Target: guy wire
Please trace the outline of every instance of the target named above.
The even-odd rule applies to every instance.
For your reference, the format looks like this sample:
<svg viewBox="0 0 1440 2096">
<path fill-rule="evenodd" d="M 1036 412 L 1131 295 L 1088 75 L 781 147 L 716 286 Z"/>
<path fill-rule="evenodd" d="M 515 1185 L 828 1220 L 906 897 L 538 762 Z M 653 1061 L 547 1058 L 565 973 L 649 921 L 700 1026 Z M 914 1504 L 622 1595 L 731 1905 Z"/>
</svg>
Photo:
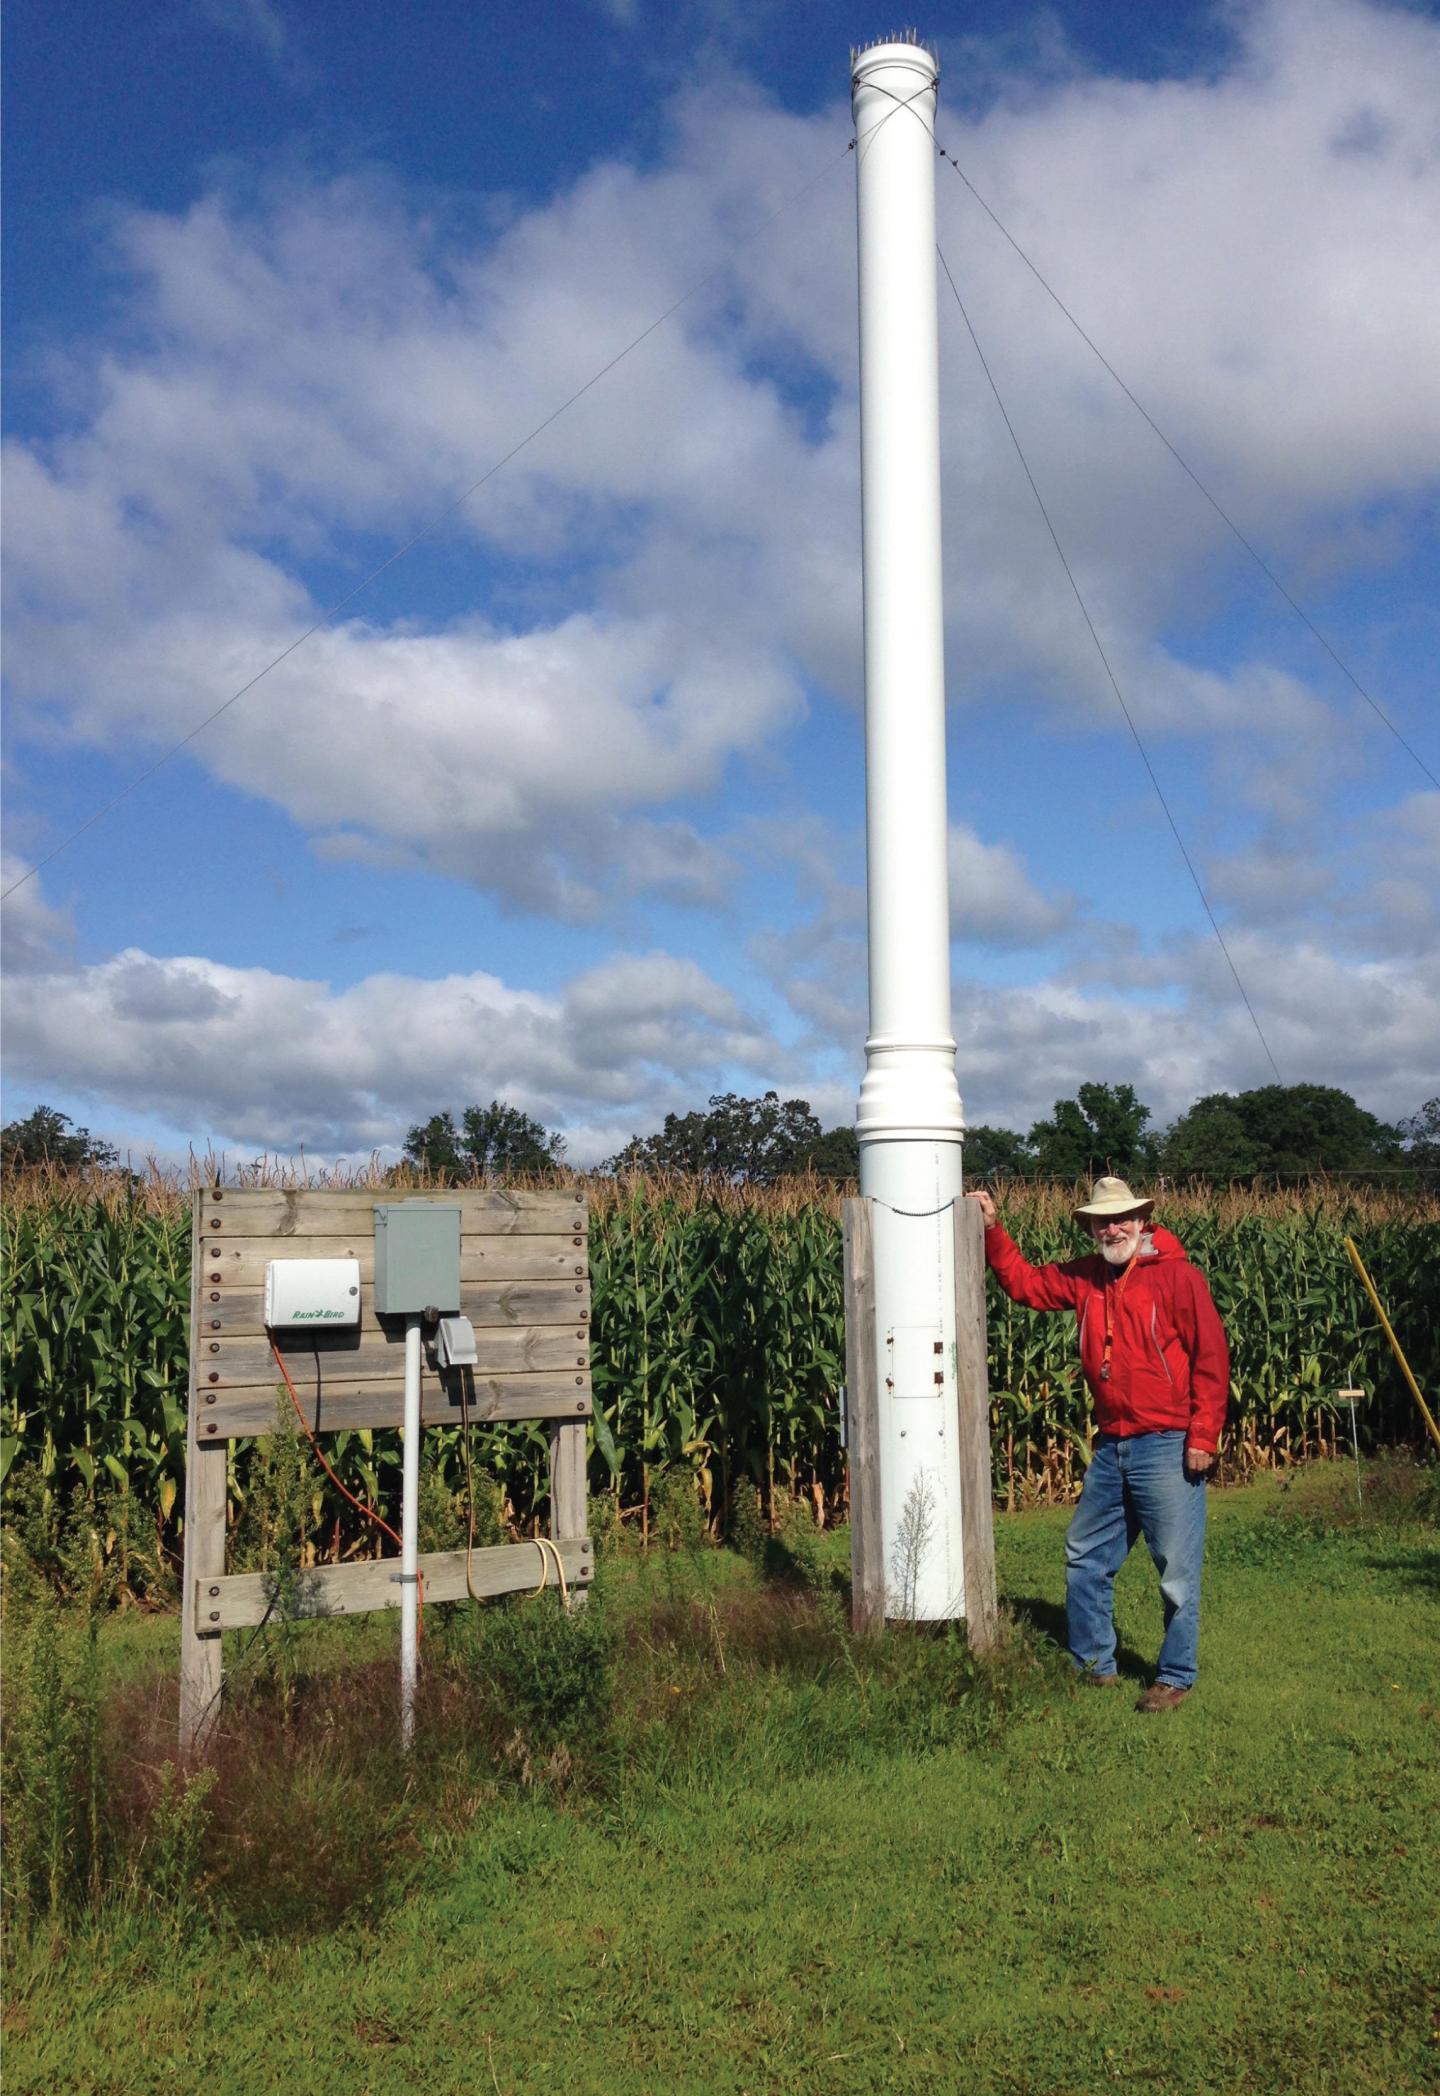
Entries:
<svg viewBox="0 0 1440 2096">
<path fill-rule="evenodd" d="M 1192 859 L 1140 735 L 1037 484 L 944 254 L 937 245 L 938 258 L 1026 477 L 1038 505 L 1058 557 L 1173 836 L 1277 1083 L 1284 1084 L 1281 1074 Z"/>
<path fill-rule="evenodd" d="M 816 186 L 855 148 L 851 138 L 841 153 L 831 158 L 766 217 L 731 243 L 723 260 L 698 279 L 458 495 L 445 504 L 429 521 L 317 616 L 315 620 L 245 682 L 44 855 L 37 859 L 0 893 L 1 904 L 115 809 L 311 638 L 326 627 L 384 573 L 453 518 L 490 481 L 728 267 L 736 251 L 765 232 Z"/>
<path fill-rule="evenodd" d="M 1349 682 L 1433 786 L 1440 787 L 1440 779 L 1359 680 L 1335 648 L 1149 412 L 952 156 L 937 143 L 936 150 L 941 160 L 947 162 L 994 225 L 1218 517 Z"/>
<path fill-rule="evenodd" d="M 1363 685 L 1332 644 L 1166 434 L 959 165 L 953 156 L 934 139 L 929 127 L 911 105 L 926 89 L 903 99 L 874 81 L 870 83 L 872 90 L 889 96 L 895 105 L 883 122 L 904 110 L 910 112 L 926 131 L 940 159 L 948 164 L 1033 276 L 1215 513 L 1359 695 L 1432 784 L 1440 788 L 1440 779 Z"/>
</svg>

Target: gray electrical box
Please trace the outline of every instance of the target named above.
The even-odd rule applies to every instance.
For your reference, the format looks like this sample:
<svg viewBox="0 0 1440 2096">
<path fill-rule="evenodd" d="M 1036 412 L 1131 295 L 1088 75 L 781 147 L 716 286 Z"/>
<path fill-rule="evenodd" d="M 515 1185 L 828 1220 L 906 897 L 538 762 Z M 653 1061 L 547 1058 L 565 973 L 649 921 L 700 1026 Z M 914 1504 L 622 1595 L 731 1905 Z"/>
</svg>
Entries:
<svg viewBox="0 0 1440 2096">
<path fill-rule="evenodd" d="M 411 1315 L 431 1309 L 443 1314 L 457 1313 L 460 1305 L 460 1208 L 417 1201 L 375 1207 L 375 1309 L 379 1315 Z"/>
</svg>

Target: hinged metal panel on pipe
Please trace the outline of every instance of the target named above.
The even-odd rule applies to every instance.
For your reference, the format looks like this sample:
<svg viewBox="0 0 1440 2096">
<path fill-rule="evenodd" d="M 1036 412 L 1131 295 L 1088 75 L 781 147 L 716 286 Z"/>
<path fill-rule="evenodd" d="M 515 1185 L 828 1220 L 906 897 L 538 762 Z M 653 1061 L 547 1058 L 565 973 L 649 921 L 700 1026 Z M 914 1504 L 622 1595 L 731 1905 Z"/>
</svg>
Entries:
<svg viewBox="0 0 1440 2096">
<path fill-rule="evenodd" d="M 886 1615 L 941 1620 L 965 1610 L 956 1400 L 953 1204 L 961 1195 L 962 1108 L 956 1082 L 950 1000 L 933 130 L 938 70 L 933 55 L 919 43 L 896 41 L 858 52 L 852 62 L 858 194 L 870 1026 L 857 1120 L 861 1192 L 875 1202 L 873 1244 L 878 1448 Z"/>
</svg>

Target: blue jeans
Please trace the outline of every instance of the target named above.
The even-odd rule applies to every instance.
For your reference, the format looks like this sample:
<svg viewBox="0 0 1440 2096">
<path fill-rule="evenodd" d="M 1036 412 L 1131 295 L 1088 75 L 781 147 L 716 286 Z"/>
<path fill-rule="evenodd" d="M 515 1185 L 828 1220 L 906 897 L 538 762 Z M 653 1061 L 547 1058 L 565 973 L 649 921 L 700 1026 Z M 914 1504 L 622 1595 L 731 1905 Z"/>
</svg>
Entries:
<svg viewBox="0 0 1440 2096">
<path fill-rule="evenodd" d="M 1143 1535 L 1160 1577 L 1165 1631 L 1155 1678 L 1161 1683 L 1188 1689 L 1196 1680 L 1201 1572 L 1206 1520 L 1205 1477 L 1188 1478 L 1184 1466 L 1184 1430 L 1099 1438 L 1066 1539 L 1068 1645 L 1076 1668 L 1108 1676 L 1116 1671 L 1116 1641 L 1113 1617 L 1113 1581 L 1139 1535 Z"/>
</svg>

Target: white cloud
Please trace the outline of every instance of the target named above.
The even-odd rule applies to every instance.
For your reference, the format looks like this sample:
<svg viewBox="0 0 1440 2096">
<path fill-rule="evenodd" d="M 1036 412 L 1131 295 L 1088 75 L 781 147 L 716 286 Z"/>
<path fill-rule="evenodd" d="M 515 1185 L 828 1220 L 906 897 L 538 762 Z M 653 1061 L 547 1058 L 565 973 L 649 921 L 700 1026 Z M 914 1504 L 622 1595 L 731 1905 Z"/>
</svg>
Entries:
<svg viewBox="0 0 1440 2096">
<path fill-rule="evenodd" d="M 859 880 L 847 878 L 847 860 L 859 857 L 859 840 L 842 840 L 819 815 L 796 813 L 785 818 L 749 825 L 744 837 L 747 848 L 759 863 L 795 878 L 800 892 L 814 908 L 788 933 L 767 932 L 763 947 L 771 972 L 804 965 L 808 975 L 819 969 L 840 970 L 863 988 L 866 897 Z M 986 842 L 970 824 L 954 821 L 948 830 L 947 857 L 953 939 L 1005 951 L 1024 949 L 1059 938 L 1076 924 L 1078 905 L 1070 894 L 1046 895 L 1037 886 L 1013 846 Z"/>
<path fill-rule="evenodd" d="M 864 1035 L 863 899 L 824 816 L 796 821 L 790 752 L 857 692 L 860 662 L 853 260 L 847 111 L 794 117 L 734 81 L 678 100 L 662 151 L 643 167 L 604 162 L 540 205 L 497 199 L 486 223 L 375 174 L 216 187 L 180 214 L 121 212 L 113 221 L 117 325 L 58 365 L 54 426 L 7 450 L 9 729 L 54 765 L 93 745 L 137 770 L 281 653 L 348 583 L 426 524 L 709 270 L 719 273 L 386 578 L 286 659 L 190 746 L 220 782 L 286 810 L 331 865 L 424 867 L 525 911 L 656 943 L 647 904 L 713 909 L 802 1030 L 783 1051 L 706 958 L 611 956 L 543 998 L 490 977 L 371 976 L 347 988 L 138 949 L 83 969 L 44 960 L 64 925 L 31 885 L 7 906 L 13 1036 L 25 1069 L 252 1143 L 332 1140 L 360 1148 L 435 1105 L 498 1092 L 601 1146 L 746 1074 L 804 1092 Z M 1303 596 L 1409 556 L 1440 472 L 1433 256 L 1440 244 L 1440 25 L 1424 13 L 1345 0 L 1261 0 L 1233 13 L 1239 62 L 1185 82 L 1096 80 L 1069 62 L 1026 76 L 991 72 L 985 107 L 942 114 L 941 137 L 1196 466 Z M 1192 838 L 1286 1074 L 1330 1079 L 1397 1113 L 1433 1091 L 1434 796 L 1361 822 L 1346 794 L 1383 737 L 1304 641 L 1266 639 L 1254 577 L 1242 626 L 1216 634 L 1242 555 L 944 167 L 939 232 L 1142 734 L 1211 830 Z M 976 1118 L 1027 1120 L 1087 1076 L 1132 1077 L 1161 1112 L 1267 1071 L 1214 945 L 1098 921 L 1092 898 L 1114 890 L 1078 857 L 1059 893 L 986 821 L 950 836 L 955 934 L 1013 979 L 1019 953 L 1059 941 L 1067 972 L 1029 989 L 958 986 L 962 1088 Z M 1003 707 L 1009 762 L 1064 726 L 1077 753 L 1118 732 L 1112 697 L 963 333 L 944 313 L 948 660 L 958 709 Z M 768 925 L 735 911 L 746 857 L 767 851 L 777 887 Z M 278 49 L 286 20 L 265 0 L 229 0 L 231 22 Z M 1145 793 L 1131 767 L 1105 804 Z M 755 824 L 727 805 L 738 778 Z"/>
<path fill-rule="evenodd" d="M 1077 908 L 1073 897 L 1047 898 L 1029 878 L 1018 853 L 1011 846 L 986 843 L 969 826 L 953 823 L 949 831 L 948 854 L 953 937 L 1008 948 L 1024 947 L 1052 940 L 1070 928 Z"/>
<path fill-rule="evenodd" d="M 1227 920 L 1275 936 L 1286 928 L 1300 938 L 1321 939 L 1352 957 L 1422 956 L 1440 947 L 1440 794 L 1419 792 L 1349 823 L 1341 836 L 1332 835 L 1311 801 L 1301 822 L 1272 825 L 1250 846 L 1212 858 L 1205 871 L 1208 894 Z"/>
<path fill-rule="evenodd" d="M 1292 520 L 1298 507 L 1422 489 L 1440 456 L 1440 384 L 1424 381 L 1435 314 L 1428 266 L 1439 228 L 1440 42 L 1433 19 L 1402 9 L 1334 0 L 1284 0 L 1235 13 L 1242 62 L 1223 75 L 1178 82 L 1062 81 L 1050 95 L 994 110 L 964 137 L 967 172 L 1171 435 L 1198 465 L 1224 464 L 1225 488 L 1270 523 Z M 1037 385 L 1067 327 L 1031 279 L 1009 267 L 980 269 L 1013 314 L 1035 317 L 1030 342 L 1006 341 Z M 1088 352 L 1074 360 L 1064 408 L 1083 439 L 1072 472 L 1085 471 L 1084 424 L 1099 432 L 1115 396 Z M 1362 115 L 1376 143 L 1366 154 L 1345 150 L 1344 137 Z M 987 222 L 958 202 L 944 217 L 981 235 Z M 1003 247 L 992 230 L 984 238 L 998 261 Z M 1143 451 L 1154 441 L 1131 422 Z"/>
<path fill-rule="evenodd" d="M 490 483 L 456 522 L 484 547 L 539 564 L 529 597 L 564 607 L 518 617 L 350 622 L 310 641 L 194 745 L 221 778 L 276 799 L 304 824 L 389 841 L 535 910 L 590 915 L 617 874 L 609 820 L 645 807 L 662 811 L 641 878 L 683 891 L 700 843 L 664 829 L 668 801 L 713 790 L 728 761 L 779 741 L 801 713 L 801 679 L 853 692 L 858 659 L 853 307 L 847 167 L 749 244 L 731 240 L 823 160 L 845 120 L 785 115 L 731 88 L 681 101 L 669 160 L 646 172 L 606 163 L 481 243 L 417 209 L 378 175 L 200 201 L 183 217 L 132 212 L 115 229 L 132 288 L 126 344 L 74 362 L 72 397 L 94 405 L 49 445 L 14 448 L 10 466 L 10 666 L 22 720 L 108 744 L 176 738 L 288 644 L 321 609 L 302 577 L 316 556 L 361 573 L 374 532 L 391 544 L 422 524 L 713 266 L 725 272 Z M 1155 84 L 1070 76 L 941 126 L 963 163 L 1226 500 L 1302 567 L 1379 503 L 1388 523 L 1440 473 L 1440 407 L 1430 263 L 1440 238 L 1440 29 L 1417 16 L 1338 0 L 1275 0 L 1238 18 L 1245 61 L 1220 78 Z M 1193 664 L 1154 636 L 1231 548 L 1222 530 L 943 167 L 941 220 L 1033 461 L 1142 728 L 1247 747 L 1258 737 L 1344 761 L 1345 733 L 1292 674 L 1257 658 L 1225 670 Z M 1114 706 L 964 341 L 947 323 L 947 535 L 957 699 L 1014 674 L 1083 723 L 1111 729 Z M 1287 770 L 1269 767 L 1269 794 L 1297 791 Z"/>
<path fill-rule="evenodd" d="M 1206 1092 L 1247 1089 L 1275 1079 L 1219 950 L 1198 941 L 1171 960 L 1147 994 L 1118 995 L 1096 987 L 1051 983 L 1016 989 L 957 982 L 955 1008 L 961 1088 L 968 1119 L 1024 1128 L 1086 1080 L 1132 1083 L 1161 1126 Z M 1435 1088 L 1435 1041 L 1440 1038 L 1440 967 L 1433 955 L 1419 969 L 1411 962 L 1354 962 L 1324 946 L 1245 935 L 1230 941 L 1284 1082 L 1332 1083 L 1384 1118 L 1411 1114 Z"/>
<path fill-rule="evenodd" d="M 1206 875 L 1207 894 L 1215 907 L 1253 926 L 1289 925 L 1314 916 L 1317 907 L 1332 902 L 1336 886 L 1336 871 L 1318 858 L 1312 846 L 1295 846 L 1272 836 L 1257 842 L 1252 848 L 1221 859 Z"/>
<path fill-rule="evenodd" d="M 286 53 L 289 40 L 285 19 L 272 0 L 196 0 L 197 12 L 206 20 L 242 41 L 254 44 L 273 62 L 278 62 Z"/>
<path fill-rule="evenodd" d="M 801 713 L 804 704 L 792 673 L 762 652 L 664 615 L 621 617 L 579 613 L 519 635 L 470 619 L 433 634 L 348 623 L 317 634 L 212 726 L 199 747 L 216 777 L 274 801 L 315 833 L 346 828 L 540 912 L 570 919 L 596 915 L 608 888 L 715 902 L 723 892 L 728 862 L 686 822 L 637 820 L 635 812 L 715 787 L 730 759 L 763 743 Z M 143 558 L 116 507 L 104 531 L 84 498 L 20 454 L 10 481 L 11 585 L 23 594 L 27 575 L 37 575 L 46 610 L 30 629 L 22 608 L 11 671 L 21 695 L 68 694 L 68 732 L 117 743 L 142 725 L 157 742 L 177 737 L 284 648 L 315 610 L 273 566 L 237 549 L 220 550 L 194 589 L 135 624 L 114 597 L 150 595 Z M 76 612 L 90 581 L 88 617 Z"/>
<path fill-rule="evenodd" d="M 103 1133 L 101 1102 L 228 1148 L 358 1154 L 399 1141 L 410 1124 L 439 1107 L 501 1096 L 568 1134 L 573 1161 L 588 1164 L 721 1088 L 807 1096 L 827 1123 L 851 1117 L 854 1081 L 823 1073 L 839 1047 L 859 1066 L 864 1023 L 864 943 L 837 918 L 801 936 L 766 935 L 757 946 L 794 1011 L 812 1027 L 806 1042 L 784 1049 L 764 1023 L 692 959 L 662 952 L 610 955 L 548 996 L 515 988 L 482 971 L 434 980 L 382 972 L 346 988 L 192 956 L 165 957 L 134 949 L 92 966 L 46 964 L 45 945 L 66 927 L 31 883 L 31 934 L 4 1009 L 9 1079 L 40 1097 L 81 1097 Z M 1015 988 L 958 977 L 953 990 L 961 1088 L 969 1118 L 1024 1127 L 1087 1079 L 1132 1083 L 1163 1123 L 1204 1092 L 1269 1082 L 1271 1073 L 1222 957 L 1211 940 L 1187 936 L 1148 951 L 1120 934 L 1099 958 L 1105 927 L 1072 979 Z M 1410 1113 L 1434 1091 L 1435 1041 L 1440 1038 L 1440 942 L 1393 960 L 1358 959 L 1319 939 L 1234 929 L 1229 941 L 1285 1080 L 1335 1083 L 1387 1118 Z M 1399 820 L 1418 824 L 1426 811 L 1409 807 Z"/>
<path fill-rule="evenodd" d="M 56 970 L 74 937 L 72 914 L 46 902 L 39 877 L 27 877 L 25 864 L 11 853 L 0 854 L 0 887 L 7 890 L 16 885 L 5 906 L 3 921 L 3 957 L 5 972 L 10 977 Z"/>
<path fill-rule="evenodd" d="M 1398 959 L 1408 956 L 1422 966 L 1440 950 L 1440 792 L 1412 794 L 1395 807 L 1383 812 L 1374 822 L 1369 847 L 1368 880 L 1349 898 L 1340 920 L 1352 943 Z"/>
<path fill-rule="evenodd" d="M 581 973 L 553 997 L 515 989 L 482 972 L 438 979 L 375 974 L 347 989 L 194 956 L 160 957 L 132 948 L 101 964 L 17 977 L 6 1000 L 5 1029 L 10 1078 L 44 1096 L 62 1092 L 112 1102 L 228 1147 L 356 1153 L 401 1141 L 409 1125 L 439 1108 L 502 1097 L 569 1135 L 573 1162 L 595 1162 L 597 1130 L 649 1131 L 671 1110 L 748 1071 L 757 1090 L 773 1082 L 784 1059 L 762 1026 L 692 961 L 662 953 L 619 955 Z"/>
</svg>

